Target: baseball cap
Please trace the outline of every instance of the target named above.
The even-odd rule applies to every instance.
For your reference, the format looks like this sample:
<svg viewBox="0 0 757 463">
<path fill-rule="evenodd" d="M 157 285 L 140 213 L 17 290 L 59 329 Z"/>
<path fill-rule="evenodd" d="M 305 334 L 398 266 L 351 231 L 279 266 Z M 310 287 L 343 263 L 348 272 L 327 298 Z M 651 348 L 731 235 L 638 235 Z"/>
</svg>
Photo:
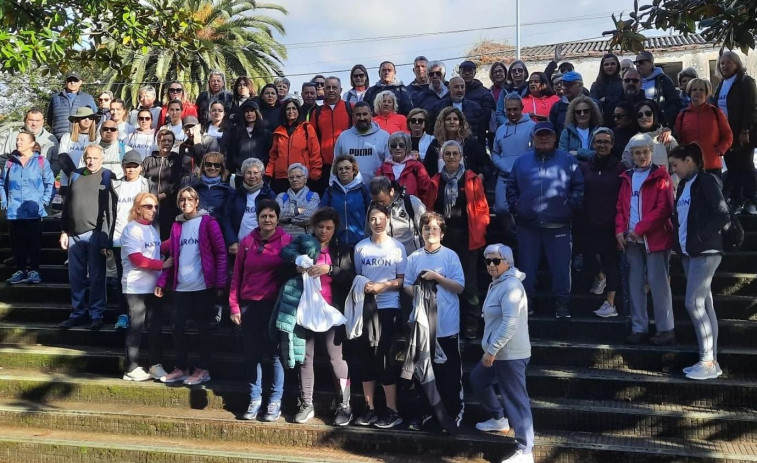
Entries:
<svg viewBox="0 0 757 463">
<path fill-rule="evenodd" d="M 573 71 L 568 71 L 570 72 L 563 73 L 562 78 L 563 82 L 583 82 L 583 80 L 581 74 L 577 72 Z"/>
<path fill-rule="evenodd" d="M 192 115 L 188 115 L 183 118 L 182 123 L 183 127 L 190 127 L 198 125 L 199 123 L 198 119 L 194 116 Z"/>
<path fill-rule="evenodd" d="M 66 80 L 73 78 L 74 78 L 77 80 L 81 80 L 81 77 L 79 73 L 75 71 L 71 71 L 66 74 Z"/>
<path fill-rule="evenodd" d="M 532 131 L 532 135 L 534 135 L 539 132 L 544 130 L 549 131 L 553 133 L 556 133 L 554 126 L 551 122 L 547 121 L 541 121 L 543 122 L 538 122 L 534 127 Z"/>
<path fill-rule="evenodd" d="M 459 66 L 460 69 L 465 68 L 471 68 L 476 69 L 476 67 L 477 67 L 475 63 L 469 60 L 465 60 L 467 61 L 463 61 Z"/>
<path fill-rule="evenodd" d="M 122 161 L 122 165 L 134 163 L 138 164 L 142 164 L 142 157 L 140 153 L 135 150 L 130 150 L 124 154 Z"/>
</svg>

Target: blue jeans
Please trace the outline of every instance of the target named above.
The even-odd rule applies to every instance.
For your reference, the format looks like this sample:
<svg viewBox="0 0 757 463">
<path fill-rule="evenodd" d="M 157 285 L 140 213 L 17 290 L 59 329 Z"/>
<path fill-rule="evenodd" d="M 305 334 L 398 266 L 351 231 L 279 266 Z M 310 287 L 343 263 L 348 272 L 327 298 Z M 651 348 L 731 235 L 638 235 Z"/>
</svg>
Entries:
<svg viewBox="0 0 757 463">
<path fill-rule="evenodd" d="M 475 396 L 479 399 L 482 407 L 492 418 L 497 419 L 507 417 L 511 426 L 513 427 L 518 448 L 526 453 L 531 453 L 534 443 L 534 430 L 529 398 L 526 387 L 526 368 L 529 362 L 530 358 L 514 360 L 495 360 L 492 367 L 486 368 L 479 362 L 471 372 L 469 380 Z M 500 398 L 495 393 L 493 387 L 495 383 L 499 386 Z"/>
<path fill-rule="evenodd" d="M 565 226 L 558 228 L 545 228 L 527 225 L 517 225 L 517 238 L 519 249 L 520 270 L 525 272 L 524 288 L 530 300 L 534 297 L 536 286 L 536 275 L 541 257 L 542 249 L 545 253 L 552 280 L 552 292 L 556 299 L 568 303 L 570 299 L 571 279 L 571 257 L 572 247 L 570 226 Z"/>
<path fill-rule="evenodd" d="M 266 379 L 266 383 L 270 382 L 270 394 L 269 403 L 275 402 L 280 403 L 282 399 L 284 386 L 284 370 L 281 360 L 278 345 L 278 340 L 271 340 L 269 336 L 269 322 L 274 306 L 275 301 L 240 301 L 240 308 L 242 315 L 242 328 L 244 340 L 245 356 L 251 401 L 261 401 L 263 393 L 263 359 L 268 356 L 272 361 L 272 375 Z"/>
<path fill-rule="evenodd" d="M 87 311 L 85 299 L 88 291 L 89 295 L 89 315 L 92 320 L 102 319 L 107 304 L 106 295 L 106 257 L 101 253 L 100 245 L 103 232 L 96 230 L 77 235 L 68 237 L 68 272 L 71 291 L 72 311 L 70 318 L 78 320 L 85 316 Z"/>
</svg>

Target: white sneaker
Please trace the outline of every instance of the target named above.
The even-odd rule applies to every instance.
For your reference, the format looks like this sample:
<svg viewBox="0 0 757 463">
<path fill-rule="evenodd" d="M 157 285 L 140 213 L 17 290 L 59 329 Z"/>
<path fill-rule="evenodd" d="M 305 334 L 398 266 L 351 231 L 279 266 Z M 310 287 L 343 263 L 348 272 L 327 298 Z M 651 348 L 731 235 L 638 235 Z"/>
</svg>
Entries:
<svg viewBox="0 0 757 463">
<path fill-rule="evenodd" d="M 686 378 L 696 380 L 700 380 L 715 379 L 718 377 L 717 370 L 716 366 L 714 364 L 711 366 L 706 366 L 703 362 L 699 362 L 697 365 L 693 366 L 691 370 L 686 374 Z"/>
<path fill-rule="evenodd" d="M 596 315 L 603 318 L 615 317 L 619 316 L 615 307 L 609 304 L 606 300 L 601 307 L 597 310 L 593 312 Z"/>
<path fill-rule="evenodd" d="M 138 381 L 136 382 L 147 381 L 152 379 L 151 375 L 145 371 L 142 367 L 138 367 L 130 372 L 124 374 L 122 379 L 126 381 Z"/>
<path fill-rule="evenodd" d="M 156 364 L 150 367 L 149 372 L 152 378 L 159 381 L 164 382 L 164 378 L 169 374 L 164 370 L 163 364 Z"/>
<path fill-rule="evenodd" d="M 525 453 L 521 450 L 517 450 L 513 455 L 506 459 L 500 463 L 534 463 L 533 453 Z"/>
<path fill-rule="evenodd" d="M 593 282 L 592 286 L 589 292 L 596 295 L 600 295 L 604 293 L 606 286 L 606 282 L 607 284 L 606 278 L 599 279 L 595 278 Z"/>
<path fill-rule="evenodd" d="M 492 418 L 486 421 L 477 423 L 475 426 L 477 430 L 485 432 L 501 432 L 506 431 L 510 429 L 508 419 L 504 417 L 500 419 L 496 419 Z"/>
<path fill-rule="evenodd" d="M 744 211 L 746 214 L 753 215 L 757 215 L 757 206 L 751 203 L 750 203 L 745 207 Z"/>
<path fill-rule="evenodd" d="M 682 369 L 684 374 L 687 374 L 695 369 L 699 364 L 700 363 L 698 363 L 688 367 L 686 367 Z M 716 374 L 719 377 L 723 375 L 723 371 L 719 365 L 719 363 L 715 362 L 715 366 Z"/>
</svg>

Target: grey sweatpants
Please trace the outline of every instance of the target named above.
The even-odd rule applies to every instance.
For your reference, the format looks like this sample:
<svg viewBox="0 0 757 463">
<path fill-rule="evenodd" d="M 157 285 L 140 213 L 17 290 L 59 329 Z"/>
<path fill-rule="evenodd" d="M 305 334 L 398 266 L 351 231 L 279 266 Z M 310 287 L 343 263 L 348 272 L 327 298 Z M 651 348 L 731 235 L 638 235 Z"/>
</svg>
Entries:
<svg viewBox="0 0 757 463">
<path fill-rule="evenodd" d="M 644 243 L 626 243 L 626 257 L 629 267 L 628 276 L 632 326 L 632 333 L 647 333 L 649 329 L 649 323 L 647 307 L 647 298 L 644 285 L 648 282 L 652 298 L 657 333 L 674 330 L 674 321 L 672 307 L 672 298 L 669 280 L 669 263 L 671 252 L 670 250 L 647 253 Z"/>
<path fill-rule="evenodd" d="M 722 259 L 721 254 L 706 254 L 695 257 L 682 256 L 682 261 L 687 280 L 685 300 L 685 306 L 691 318 L 695 331 L 699 348 L 700 361 L 706 362 L 717 361 L 718 322 L 714 309 L 711 285 L 714 274 Z"/>
</svg>

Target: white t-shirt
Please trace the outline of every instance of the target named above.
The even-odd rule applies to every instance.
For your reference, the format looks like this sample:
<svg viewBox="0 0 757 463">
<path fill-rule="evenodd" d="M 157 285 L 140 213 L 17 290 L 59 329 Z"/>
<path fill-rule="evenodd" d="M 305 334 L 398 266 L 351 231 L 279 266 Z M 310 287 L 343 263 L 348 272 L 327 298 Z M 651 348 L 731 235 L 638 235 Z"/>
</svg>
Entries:
<svg viewBox="0 0 757 463">
<path fill-rule="evenodd" d="M 156 229 L 151 225 L 145 225 L 135 221 L 130 221 L 124 228 L 121 237 L 122 252 L 121 256 L 123 268 L 122 284 L 123 294 L 152 294 L 161 271 L 134 267 L 128 258 L 129 254 L 139 253 L 149 259 L 160 259 L 160 238 Z"/>
<path fill-rule="evenodd" d="M 644 181 L 648 178 L 651 168 L 645 171 L 639 172 L 633 172 L 632 177 L 632 189 L 630 201 L 630 210 L 629 231 L 633 231 L 640 220 L 640 216 L 641 212 L 639 208 L 640 204 L 640 191 Z"/>
<path fill-rule="evenodd" d="M 178 262 L 174 261 L 174 265 L 178 265 L 178 273 L 176 291 L 181 292 L 199 291 L 207 289 L 202 268 L 199 240 L 199 231 L 201 220 L 201 215 L 182 223 L 180 242 L 180 250 Z"/>
<path fill-rule="evenodd" d="M 589 147 L 589 128 L 584 129 L 576 127 L 577 132 L 581 140 L 581 148 L 586 149 L 590 148 Z"/>
<path fill-rule="evenodd" d="M 399 181 L 399 179 L 405 167 L 405 163 L 401 163 L 397 164 L 392 164 L 392 168 L 395 180 Z"/>
<path fill-rule="evenodd" d="M 696 178 L 696 175 L 688 181 L 685 185 L 682 193 L 676 204 L 676 210 L 678 215 L 679 227 L 678 231 L 679 237 L 679 242 L 683 253 L 688 255 L 686 249 L 688 216 L 690 207 L 691 197 L 690 192 L 692 184 Z"/>
<path fill-rule="evenodd" d="M 115 247 L 121 246 L 121 239 L 122 232 L 128 221 L 128 217 L 134 202 L 135 197 L 141 192 L 142 183 L 139 178 L 136 180 L 131 182 L 123 181 L 120 187 L 118 196 L 117 211 L 113 241 Z"/>
<path fill-rule="evenodd" d="M 407 259 L 405 248 L 400 242 L 390 237 L 381 243 L 375 243 L 369 238 L 361 240 L 355 247 L 354 258 L 356 273 L 366 277 L 373 282 L 384 282 L 395 279 L 399 275 L 404 275 Z M 399 309 L 399 290 L 388 290 L 376 295 L 377 308 L 382 309 Z"/>
<path fill-rule="evenodd" d="M 140 153 L 142 160 L 151 155 L 152 151 L 157 149 L 154 138 L 155 134 L 151 131 L 149 132 L 133 131 L 126 139 L 126 143 L 133 149 Z"/>
<path fill-rule="evenodd" d="M 169 122 L 162 128 L 166 128 L 172 131 L 175 136 L 174 146 L 177 147 L 186 140 L 186 136 L 183 130 L 183 124 L 181 123 L 174 125 Z"/>
<path fill-rule="evenodd" d="M 423 248 L 416 250 L 408 257 L 405 278 L 403 283 L 405 287 L 412 287 L 420 273 L 425 270 L 432 270 L 447 278 L 451 279 L 464 286 L 466 281 L 460 260 L 456 253 L 443 245 L 437 252 L 429 253 Z M 437 337 L 451 336 L 460 333 L 460 308 L 459 295 L 451 292 L 440 285 L 437 285 Z"/>
<path fill-rule="evenodd" d="M 727 96 L 736 78 L 736 75 L 722 81 L 723 82 L 720 91 L 718 95 L 718 101 L 717 106 L 723 111 L 727 118 L 728 115 L 727 104 Z"/>
<path fill-rule="evenodd" d="M 247 195 L 247 202 L 238 233 L 238 240 L 240 243 L 242 239 L 251 233 L 254 229 L 258 227 L 258 223 L 255 204 L 255 200 L 259 194 L 260 190 Z"/>
</svg>

